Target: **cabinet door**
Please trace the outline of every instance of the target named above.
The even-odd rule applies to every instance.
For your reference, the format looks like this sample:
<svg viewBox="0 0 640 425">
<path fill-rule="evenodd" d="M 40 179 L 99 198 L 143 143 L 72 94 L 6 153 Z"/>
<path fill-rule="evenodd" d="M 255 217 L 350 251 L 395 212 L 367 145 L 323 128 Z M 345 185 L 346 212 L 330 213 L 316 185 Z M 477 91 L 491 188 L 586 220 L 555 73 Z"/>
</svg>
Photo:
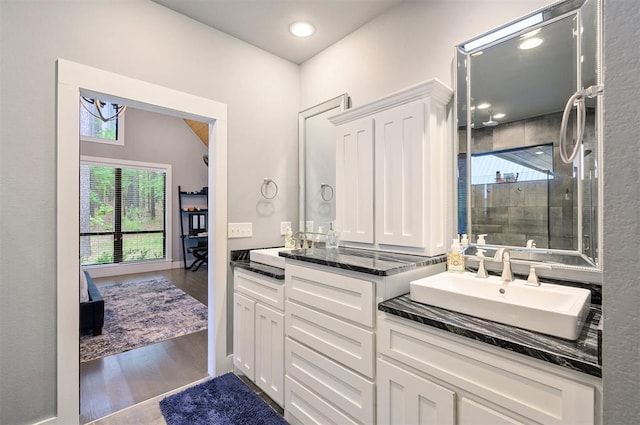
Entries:
<svg viewBox="0 0 640 425">
<path fill-rule="evenodd" d="M 280 405 L 282 406 L 284 401 L 283 389 L 284 383 L 284 314 L 257 303 L 255 309 L 255 383 L 270 397 Z"/>
<path fill-rule="evenodd" d="M 424 248 L 424 186 L 425 182 L 424 157 L 424 133 L 425 129 L 424 106 L 423 102 L 415 102 L 387 110 L 375 115 L 375 241 L 379 244 Z"/>
<path fill-rule="evenodd" d="M 373 120 L 368 117 L 339 126 L 337 131 L 336 160 L 336 221 L 341 240 L 366 243 L 373 243 L 374 236 L 373 217 Z"/>
<path fill-rule="evenodd" d="M 434 425 L 453 425 L 455 420 L 455 393 L 410 372 L 400 368 L 380 358 L 378 362 L 377 389 L 377 424 L 382 425 L 391 424 L 403 425 L 407 424 Z"/>
<path fill-rule="evenodd" d="M 255 302 L 237 293 L 234 293 L 234 364 L 239 371 L 243 373 L 254 382 L 254 360 L 255 346 L 254 342 L 255 336 Z"/>
</svg>

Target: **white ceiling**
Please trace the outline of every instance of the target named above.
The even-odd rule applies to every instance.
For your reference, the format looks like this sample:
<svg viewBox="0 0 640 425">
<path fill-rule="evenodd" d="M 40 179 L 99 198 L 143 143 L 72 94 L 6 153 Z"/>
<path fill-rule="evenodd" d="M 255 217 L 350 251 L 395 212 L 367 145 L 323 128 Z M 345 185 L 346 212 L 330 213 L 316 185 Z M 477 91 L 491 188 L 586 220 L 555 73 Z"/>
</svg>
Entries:
<svg viewBox="0 0 640 425">
<path fill-rule="evenodd" d="M 155 2 L 200 22 L 297 64 L 302 63 L 371 20 L 404 0 L 152 0 Z M 292 36 L 288 30 L 290 24 L 298 20 L 310 21 L 316 28 L 315 34 L 308 38 L 303 39 Z"/>
</svg>

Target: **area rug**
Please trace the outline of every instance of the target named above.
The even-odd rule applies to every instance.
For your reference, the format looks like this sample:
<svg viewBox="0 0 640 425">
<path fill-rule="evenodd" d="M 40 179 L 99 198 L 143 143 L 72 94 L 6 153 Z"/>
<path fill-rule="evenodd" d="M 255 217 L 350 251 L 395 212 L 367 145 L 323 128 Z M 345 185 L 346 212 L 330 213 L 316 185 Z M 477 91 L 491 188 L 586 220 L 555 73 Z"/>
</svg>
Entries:
<svg viewBox="0 0 640 425">
<path fill-rule="evenodd" d="M 102 336 L 80 335 L 80 360 L 84 362 L 119 353 L 202 330 L 207 328 L 207 307 L 163 278 L 114 284 L 100 285 L 99 289 L 105 302 L 105 315 Z"/>
<path fill-rule="evenodd" d="M 170 396 L 160 401 L 160 408 L 168 425 L 203 425 L 207 424 L 226 425 L 277 425 L 288 424 L 285 420 L 236 376 L 232 373 L 228 373 Z"/>
</svg>

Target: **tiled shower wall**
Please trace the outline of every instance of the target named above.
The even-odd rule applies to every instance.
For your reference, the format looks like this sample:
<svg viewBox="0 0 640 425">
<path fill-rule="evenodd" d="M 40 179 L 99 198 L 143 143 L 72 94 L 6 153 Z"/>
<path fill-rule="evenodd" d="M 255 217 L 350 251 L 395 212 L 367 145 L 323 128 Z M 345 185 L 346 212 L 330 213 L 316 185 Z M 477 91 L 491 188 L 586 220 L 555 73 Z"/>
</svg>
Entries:
<svg viewBox="0 0 640 425">
<path fill-rule="evenodd" d="M 472 152 L 479 153 L 546 144 L 553 144 L 554 160 L 554 178 L 547 181 L 500 183 L 473 185 L 471 193 L 471 217 L 474 235 L 487 234 L 486 243 L 516 246 L 525 246 L 528 239 L 533 239 L 539 248 L 567 249 L 572 250 L 577 249 L 577 242 L 574 237 L 577 232 L 578 221 L 577 212 L 577 181 L 574 177 L 573 164 L 565 164 L 560 160 L 558 144 L 561 113 L 555 113 L 520 121 L 501 125 L 494 127 L 485 127 L 473 131 Z M 596 207 L 593 203 L 597 197 L 593 191 L 595 185 L 588 184 L 588 180 L 584 180 L 583 191 L 585 203 L 583 216 L 585 232 L 582 237 L 585 244 L 590 245 L 590 212 Z M 595 138 L 592 115 L 588 115 L 585 138 L 585 149 L 596 150 L 593 146 Z M 595 155 L 586 155 L 585 160 L 585 169 L 592 169 Z M 464 130 L 460 136 L 460 153 L 466 153 Z M 567 138 L 571 138 L 573 132 L 569 129 Z"/>
</svg>

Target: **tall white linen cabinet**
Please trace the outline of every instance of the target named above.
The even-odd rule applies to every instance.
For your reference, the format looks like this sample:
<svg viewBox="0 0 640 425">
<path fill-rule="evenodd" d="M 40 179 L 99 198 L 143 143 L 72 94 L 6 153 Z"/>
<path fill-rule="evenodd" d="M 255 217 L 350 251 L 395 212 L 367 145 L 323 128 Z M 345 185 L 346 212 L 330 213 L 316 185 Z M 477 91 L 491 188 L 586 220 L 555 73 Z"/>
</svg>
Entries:
<svg viewBox="0 0 640 425">
<path fill-rule="evenodd" d="M 445 253 L 454 231 L 455 193 L 454 186 L 455 154 L 451 113 L 452 91 L 436 78 L 386 96 L 371 103 L 347 110 L 329 119 L 337 128 L 336 163 L 336 226 L 344 245 L 429 256 Z"/>
</svg>

